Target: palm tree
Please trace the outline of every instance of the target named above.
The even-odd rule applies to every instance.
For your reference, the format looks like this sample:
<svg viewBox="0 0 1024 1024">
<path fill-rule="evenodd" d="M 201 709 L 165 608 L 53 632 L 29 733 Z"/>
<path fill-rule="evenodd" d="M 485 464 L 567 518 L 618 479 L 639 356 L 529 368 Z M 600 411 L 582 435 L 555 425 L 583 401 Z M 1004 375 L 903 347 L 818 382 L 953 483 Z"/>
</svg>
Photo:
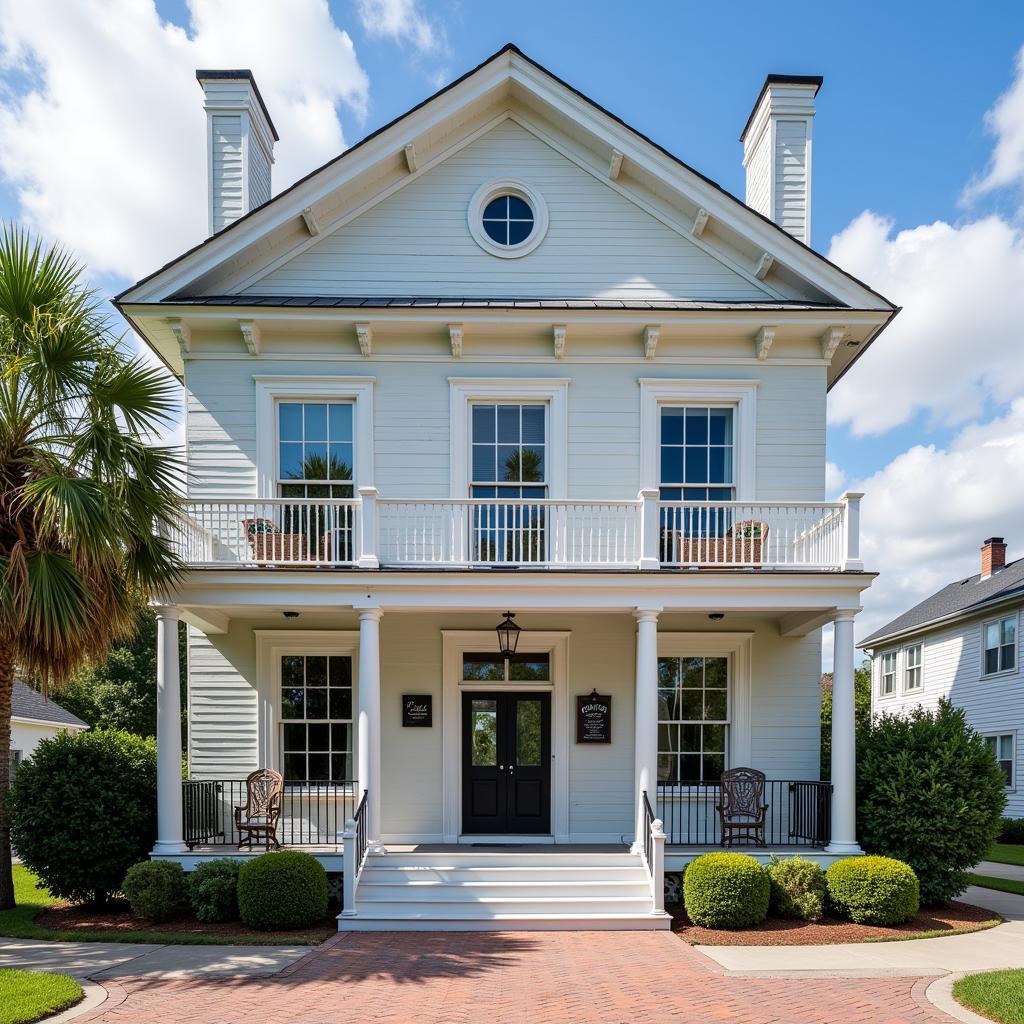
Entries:
<svg viewBox="0 0 1024 1024">
<path fill-rule="evenodd" d="M 82 664 L 104 658 L 112 643 L 131 636 L 139 598 L 171 587 L 182 570 L 166 538 L 177 515 L 181 475 L 178 451 L 150 444 L 155 430 L 172 415 L 176 406 L 175 385 L 165 374 L 128 355 L 112 332 L 96 295 L 83 285 L 83 268 L 58 246 L 46 248 L 22 229 L 5 225 L 0 232 L 0 910 L 14 906 L 7 799 L 9 779 L 12 687 L 16 668 L 46 690 L 60 685 Z"/>
</svg>

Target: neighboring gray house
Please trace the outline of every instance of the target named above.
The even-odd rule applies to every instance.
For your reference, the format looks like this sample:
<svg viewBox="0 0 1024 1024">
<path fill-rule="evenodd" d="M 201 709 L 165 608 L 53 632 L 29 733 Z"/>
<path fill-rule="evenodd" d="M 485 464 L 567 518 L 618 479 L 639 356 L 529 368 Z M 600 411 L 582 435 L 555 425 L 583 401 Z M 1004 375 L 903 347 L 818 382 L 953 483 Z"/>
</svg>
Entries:
<svg viewBox="0 0 1024 1024">
<path fill-rule="evenodd" d="M 11 764 L 13 769 L 30 756 L 40 741 L 56 735 L 65 730 L 80 731 L 90 728 L 87 724 L 21 680 L 16 679 L 14 683 L 12 702 Z"/>
<path fill-rule="evenodd" d="M 981 546 L 981 573 L 951 583 L 859 643 L 872 657 L 872 711 L 902 711 L 918 704 L 933 708 L 943 696 L 965 710 L 968 722 L 986 737 L 1006 777 L 1008 794 L 1005 815 L 1024 818 L 1024 677 L 1021 670 L 1020 623 L 1024 600 L 1024 557 L 1006 564 L 1004 538 L 992 536 Z"/>
</svg>

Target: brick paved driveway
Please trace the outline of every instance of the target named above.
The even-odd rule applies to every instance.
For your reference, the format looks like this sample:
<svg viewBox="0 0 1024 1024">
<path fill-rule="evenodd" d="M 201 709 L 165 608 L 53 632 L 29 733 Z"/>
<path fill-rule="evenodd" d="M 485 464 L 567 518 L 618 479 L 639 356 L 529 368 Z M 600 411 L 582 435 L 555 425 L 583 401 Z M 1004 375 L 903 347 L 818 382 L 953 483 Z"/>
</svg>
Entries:
<svg viewBox="0 0 1024 1024">
<path fill-rule="evenodd" d="M 555 1021 L 577 1024 L 631 1022 L 735 1022 L 765 1024 L 918 1024 L 952 1020 L 924 1000 L 926 980 L 909 978 L 861 979 L 788 979 L 727 977 L 706 958 L 668 933 L 386 933 L 341 935 L 272 979 L 244 979 L 103 982 L 112 994 L 104 1008 L 78 1020 L 114 1024 L 271 1024 L 384 1021 L 408 1024 L 525 1024 Z"/>
</svg>

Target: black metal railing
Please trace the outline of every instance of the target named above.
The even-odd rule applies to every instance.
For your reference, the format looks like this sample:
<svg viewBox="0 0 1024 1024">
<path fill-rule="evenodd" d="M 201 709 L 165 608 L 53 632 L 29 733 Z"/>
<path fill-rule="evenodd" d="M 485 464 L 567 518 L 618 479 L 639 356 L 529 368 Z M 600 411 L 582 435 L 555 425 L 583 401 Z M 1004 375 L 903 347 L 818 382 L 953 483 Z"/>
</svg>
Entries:
<svg viewBox="0 0 1024 1024">
<path fill-rule="evenodd" d="M 281 811 L 275 836 L 282 846 L 340 845 L 345 823 L 355 806 L 355 782 L 290 781 L 285 783 Z M 241 837 L 235 824 L 234 809 L 246 804 L 246 782 L 244 778 L 227 780 L 182 780 L 184 838 L 189 849 L 199 846 L 238 846 Z"/>
<path fill-rule="evenodd" d="M 355 858 L 356 872 L 360 871 L 366 854 L 368 829 L 367 830 L 368 808 L 368 790 L 364 790 L 359 804 L 353 816 L 356 825 L 355 840 Z"/>
<path fill-rule="evenodd" d="M 653 859 L 653 844 L 652 831 L 653 823 L 656 817 L 650 802 L 647 791 L 645 789 L 642 793 L 642 801 L 644 810 L 643 843 L 645 862 L 649 871 L 651 870 Z"/>
<path fill-rule="evenodd" d="M 765 784 L 765 826 L 762 834 L 735 837 L 734 845 L 757 845 L 760 840 L 767 846 L 799 846 L 818 848 L 828 845 L 831 831 L 831 786 L 829 782 L 784 780 L 768 780 Z M 696 846 L 721 846 L 722 842 L 720 818 L 717 807 L 720 802 L 720 782 L 687 783 L 659 781 L 657 793 L 659 810 L 669 845 Z"/>
</svg>

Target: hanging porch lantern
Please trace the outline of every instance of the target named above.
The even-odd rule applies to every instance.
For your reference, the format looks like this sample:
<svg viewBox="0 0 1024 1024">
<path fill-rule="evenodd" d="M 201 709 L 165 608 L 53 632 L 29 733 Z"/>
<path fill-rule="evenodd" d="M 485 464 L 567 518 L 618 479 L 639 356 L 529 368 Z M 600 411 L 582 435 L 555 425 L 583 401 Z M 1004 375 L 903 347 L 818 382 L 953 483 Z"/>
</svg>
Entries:
<svg viewBox="0 0 1024 1024">
<path fill-rule="evenodd" d="M 506 663 L 515 655 L 521 629 L 514 621 L 514 613 L 506 610 L 504 619 L 496 628 L 499 644 L 499 650 Z"/>
</svg>

